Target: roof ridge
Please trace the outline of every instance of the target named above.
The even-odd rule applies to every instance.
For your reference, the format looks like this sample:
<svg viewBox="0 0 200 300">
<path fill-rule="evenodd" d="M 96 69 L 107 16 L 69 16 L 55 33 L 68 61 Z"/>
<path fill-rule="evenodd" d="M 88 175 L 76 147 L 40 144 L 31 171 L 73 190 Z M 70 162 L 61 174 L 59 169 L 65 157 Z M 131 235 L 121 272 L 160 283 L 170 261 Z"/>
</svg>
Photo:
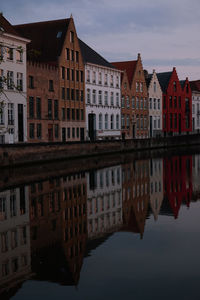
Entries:
<svg viewBox="0 0 200 300">
<path fill-rule="evenodd" d="M 70 18 L 64 18 L 62 19 L 58 19 L 52 20 L 42 21 L 27 23 L 25 23 L 13 25 L 14 27 L 21 26 L 33 25 L 37 24 L 52 23 L 59 21 L 62 22 L 66 20 L 70 20 Z"/>
</svg>

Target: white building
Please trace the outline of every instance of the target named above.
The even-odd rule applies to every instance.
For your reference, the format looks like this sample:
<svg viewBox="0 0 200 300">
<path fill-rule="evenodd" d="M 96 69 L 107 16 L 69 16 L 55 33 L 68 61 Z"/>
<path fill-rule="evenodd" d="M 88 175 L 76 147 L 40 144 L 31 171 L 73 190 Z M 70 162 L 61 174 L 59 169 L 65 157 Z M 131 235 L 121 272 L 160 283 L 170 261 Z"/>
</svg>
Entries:
<svg viewBox="0 0 200 300">
<path fill-rule="evenodd" d="M 123 222 L 122 211 L 122 191 L 121 170 L 121 166 L 114 166 L 109 168 L 105 168 L 97 171 L 92 171 L 87 174 L 87 208 L 88 238 L 96 238 L 113 231 L 118 229 L 122 226 Z"/>
<path fill-rule="evenodd" d="M 152 137 L 161 136 L 162 134 L 162 92 L 156 73 L 154 69 L 153 73 L 148 75 L 146 78 L 147 88 L 148 88 L 149 108 L 149 136 Z"/>
<path fill-rule="evenodd" d="M 25 142 L 27 139 L 27 119 L 26 96 L 26 44 L 30 41 L 19 36 L 10 23 L 0 13 L 0 85 L 0 143 L 12 143 Z"/>
<path fill-rule="evenodd" d="M 192 132 L 195 133 L 199 133 L 200 131 L 200 80 L 196 80 L 198 81 L 191 81 L 190 84 L 192 92 Z"/>
<path fill-rule="evenodd" d="M 86 122 L 87 138 L 92 140 L 99 139 L 117 139 L 121 137 L 121 105 L 120 101 L 121 97 L 120 80 L 120 71 L 114 68 L 113 66 L 97 53 L 83 42 L 79 40 L 80 45 L 83 58 L 85 66 L 85 86 L 86 118 Z"/>
<path fill-rule="evenodd" d="M 0 192 L 0 261 L 0 293 L 13 287 L 30 276 L 31 272 L 31 261 L 30 238 L 29 213 L 29 208 L 28 187 L 21 187 Z"/>
</svg>

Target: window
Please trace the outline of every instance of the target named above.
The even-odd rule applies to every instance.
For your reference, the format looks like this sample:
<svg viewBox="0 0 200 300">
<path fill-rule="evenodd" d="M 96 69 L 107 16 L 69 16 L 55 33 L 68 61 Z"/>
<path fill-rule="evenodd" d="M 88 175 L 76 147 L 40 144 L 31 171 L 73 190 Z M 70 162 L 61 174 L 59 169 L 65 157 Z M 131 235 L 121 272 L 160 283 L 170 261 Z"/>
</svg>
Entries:
<svg viewBox="0 0 200 300">
<path fill-rule="evenodd" d="M 172 96 L 170 96 L 169 99 L 170 108 L 172 108 Z"/>
<path fill-rule="evenodd" d="M 76 101 L 79 101 L 79 90 L 77 88 L 76 93 Z"/>
<path fill-rule="evenodd" d="M 117 113 L 116 118 L 116 129 L 119 129 L 119 115 Z"/>
<path fill-rule="evenodd" d="M 126 117 L 126 124 L 128 130 L 130 126 L 130 116 L 128 114 Z"/>
<path fill-rule="evenodd" d="M 105 128 L 107 131 L 108 127 L 108 114 L 105 114 Z"/>
<path fill-rule="evenodd" d="M 121 126 L 123 130 L 125 127 L 125 118 L 123 113 L 121 116 Z"/>
<path fill-rule="evenodd" d="M 33 76 L 29 76 L 29 88 L 33 89 L 34 87 L 34 77 Z"/>
<path fill-rule="evenodd" d="M 71 60 L 74 61 L 74 50 L 71 50 Z"/>
<path fill-rule="evenodd" d="M 160 111 L 160 99 L 158 99 L 158 108 Z"/>
<path fill-rule="evenodd" d="M 132 109 L 135 109 L 135 97 L 132 97 Z"/>
<path fill-rule="evenodd" d="M 156 119 L 154 119 L 154 129 L 156 129 Z"/>
<path fill-rule="evenodd" d="M 23 91 L 23 74 L 18 72 L 17 73 L 17 90 L 22 91 Z"/>
<path fill-rule="evenodd" d="M 173 88 L 175 92 L 177 89 L 176 81 L 173 82 Z"/>
<path fill-rule="evenodd" d="M 52 100 L 50 99 L 48 99 L 48 119 L 52 119 Z"/>
<path fill-rule="evenodd" d="M 9 89 L 13 89 L 14 87 L 14 75 L 13 71 L 7 71 L 7 88 Z"/>
<path fill-rule="evenodd" d="M 99 114 L 99 130 L 102 130 L 102 114 Z"/>
<path fill-rule="evenodd" d="M 3 89 L 4 85 L 4 73 L 3 69 L 0 69 L 0 89 Z"/>
<path fill-rule="evenodd" d="M 170 126 L 171 130 L 173 126 L 173 116 L 171 112 L 170 114 Z"/>
<path fill-rule="evenodd" d="M 77 138 L 79 138 L 79 128 L 77 126 L 76 131 Z"/>
<path fill-rule="evenodd" d="M 87 70 L 87 81 L 89 84 L 90 80 L 90 70 Z"/>
<path fill-rule="evenodd" d="M 7 59 L 9 60 L 13 60 L 13 48 L 9 48 L 8 46 L 7 51 Z"/>
<path fill-rule="evenodd" d="M 71 100 L 74 100 L 75 96 L 74 98 L 74 89 L 71 89 Z"/>
<path fill-rule="evenodd" d="M 81 102 L 83 102 L 84 96 L 83 90 L 80 91 L 81 95 L 80 94 L 81 97 Z"/>
<path fill-rule="evenodd" d="M 62 108 L 62 119 L 64 122 L 65 118 L 65 108 Z"/>
<path fill-rule="evenodd" d="M 74 81 L 74 69 L 71 69 L 71 80 Z"/>
<path fill-rule="evenodd" d="M 66 48 L 66 59 L 69 60 L 70 60 L 70 53 L 69 48 Z"/>
<path fill-rule="evenodd" d="M 142 130 L 143 128 L 143 115 L 141 115 L 140 120 L 140 126 Z"/>
<path fill-rule="evenodd" d="M 72 138 L 75 138 L 75 128 L 72 128 Z"/>
<path fill-rule="evenodd" d="M 93 104 L 96 104 L 96 90 L 93 90 L 92 93 L 92 98 Z"/>
<path fill-rule="evenodd" d="M 125 98 L 126 97 L 122 96 L 121 101 L 121 107 L 124 108 L 125 106 Z"/>
<path fill-rule="evenodd" d="M 72 31 L 70 31 L 70 42 L 74 43 L 74 32 Z"/>
<path fill-rule="evenodd" d="M 78 64 L 79 60 L 79 52 L 78 51 L 75 52 L 76 54 L 75 53 L 76 57 L 76 61 Z"/>
<path fill-rule="evenodd" d="M 108 92 L 106 90 L 104 93 L 104 103 L 106 107 L 108 104 Z"/>
<path fill-rule="evenodd" d="M 87 89 L 87 103 L 90 104 L 90 89 Z"/>
<path fill-rule="evenodd" d="M 30 139 L 34 139 L 34 123 L 30 123 L 29 126 L 29 135 Z"/>
<path fill-rule="evenodd" d="M 67 120 L 70 120 L 70 108 L 67 108 Z"/>
<path fill-rule="evenodd" d="M 114 129 L 114 115 L 111 115 L 110 118 L 110 128 L 113 129 Z"/>
<path fill-rule="evenodd" d="M 79 120 L 80 118 L 80 116 L 79 109 L 76 109 L 76 120 Z"/>
<path fill-rule="evenodd" d="M 65 79 L 65 67 L 61 67 L 61 75 L 62 79 Z"/>
<path fill-rule="evenodd" d="M 143 83 L 141 81 L 140 86 L 140 92 L 143 92 Z"/>
<path fill-rule="evenodd" d="M 158 128 L 159 130 L 161 126 L 160 123 L 160 116 L 158 119 Z"/>
<path fill-rule="evenodd" d="M 116 106 L 119 107 L 119 93 L 116 93 Z"/>
<path fill-rule="evenodd" d="M 119 88 L 119 76 L 116 76 L 116 87 Z"/>
<path fill-rule="evenodd" d="M 102 74 L 103 73 L 99 72 L 99 84 L 102 84 Z"/>
<path fill-rule="evenodd" d="M 61 89 L 62 98 L 64 101 L 65 97 L 65 88 L 63 86 Z"/>
<path fill-rule="evenodd" d="M 143 109 L 143 98 L 141 96 L 140 104 L 140 108 Z"/>
<path fill-rule="evenodd" d="M 140 83 L 136 82 L 136 92 L 139 92 L 139 84 Z"/>
<path fill-rule="evenodd" d="M 174 114 L 174 128 L 177 129 L 177 114 Z"/>
<path fill-rule="evenodd" d="M 81 109 L 81 120 L 84 120 L 84 111 L 85 110 Z"/>
<path fill-rule="evenodd" d="M 67 137 L 69 140 L 70 136 L 70 128 L 68 126 L 67 131 Z"/>
<path fill-rule="evenodd" d="M 139 109 L 139 99 L 140 98 L 136 97 L 136 108 Z"/>
<path fill-rule="evenodd" d="M 130 103 L 129 96 L 127 96 L 126 101 L 127 108 L 131 107 L 130 106 Z"/>
<path fill-rule="evenodd" d="M 81 78 L 81 82 L 83 82 L 83 71 L 80 71 Z"/>
<path fill-rule="evenodd" d="M 154 98 L 154 109 L 156 109 L 156 98 Z"/>
<path fill-rule="evenodd" d="M 115 105 L 114 104 L 114 94 L 115 93 L 111 92 L 111 106 Z"/>
<path fill-rule="evenodd" d="M 93 71 L 92 82 L 95 83 L 96 83 L 96 73 L 97 72 Z"/>
<path fill-rule="evenodd" d="M 32 119 L 34 118 L 34 98 L 33 97 L 29 97 L 29 118 Z"/>
<path fill-rule="evenodd" d="M 70 100 L 70 88 L 67 88 L 67 100 Z"/>
<path fill-rule="evenodd" d="M 79 82 L 79 72 L 80 71 L 76 70 L 76 81 Z"/>
<path fill-rule="evenodd" d="M 98 96 L 99 94 L 99 105 L 102 105 L 102 91 L 99 91 Z"/>
<path fill-rule="evenodd" d="M 75 120 L 75 109 L 72 109 L 72 120 Z"/>
<path fill-rule="evenodd" d="M 104 76 L 104 83 L 107 87 L 108 83 L 108 75 L 106 73 Z"/>
<path fill-rule="evenodd" d="M 110 78 L 110 86 L 113 87 L 113 75 L 111 75 Z"/>
<path fill-rule="evenodd" d="M 174 107 L 177 108 L 177 98 L 178 97 L 174 96 Z"/>
<path fill-rule="evenodd" d="M 54 91 L 53 82 L 53 80 L 49 80 L 49 91 Z"/>
<path fill-rule="evenodd" d="M 58 100 L 54 100 L 54 119 L 57 120 L 58 120 Z"/>
<path fill-rule="evenodd" d="M 4 123 L 4 104 L 2 103 L 0 103 L 0 125 L 3 125 Z"/>
<path fill-rule="evenodd" d="M 37 119 L 41 119 L 41 100 L 38 96 L 36 99 L 36 111 Z"/>
<path fill-rule="evenodd" d="M 41 139 L 42 135 L 42 125 L 41 124 L 37 124 L 37 138 L 40 139 Z"/>
<path fill-rule="evenodd" d="M 156 82 L 154 82 L 154 92 L 156 92 Z"/>
<path fill-rule="evenodd" d="M 8 125 L 14 125 L 14 104 L 12 103 L 8 103 Z"/>
</svg>

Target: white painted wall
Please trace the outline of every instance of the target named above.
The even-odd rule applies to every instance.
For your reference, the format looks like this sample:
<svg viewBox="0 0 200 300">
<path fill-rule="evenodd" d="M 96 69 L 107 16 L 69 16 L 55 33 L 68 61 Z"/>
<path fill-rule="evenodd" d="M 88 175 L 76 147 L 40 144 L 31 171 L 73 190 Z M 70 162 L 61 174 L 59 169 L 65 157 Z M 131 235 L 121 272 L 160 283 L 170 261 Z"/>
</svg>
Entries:
<svg viewBox="0 0 200 300">
<path fill-rule="evenodd" d="M 195 133 L 200 132 L 200 92 L 194 92 L 196 91 L 192 92 L 192 112 L 193 132 Z"/>
<path fill-rule="evenodd" d="M 4 101 L 3 102 L 3 124 L 0 120 L 0 143 L 4 140 L 5 143 L 18 143 L 18 104 L 23 104 L 24 130 L 24 141 L 27 141 L 27 101 L 26 96 L 27 98 L 26 73 L 26 45 L 28 40 L 19 37 L 6 34 L 2 34 L 0 37 L 0 44 L 3 46 L 1 50 L 3 56 L 3 60 L 0 64 L 0 76 L 7 78 L 7 72 L 9 71 L 13 72 L 13 80 L 14 88 L 9 90 L 6 83 L 3 84 L 3 92 L 0 96 L 0 102 Z M 14 118 L 14 124 L 8 124 L 8 104 L 13 104 Z M 23 86 L 22 91 L 17 91 L 17 73 L 22 73 L 22 78 Z M 13 49 L 13 59 L 8 59 L 6 51 L 7 47 Z M 22 50 L 22 61 L 17 61 L 17 50 L 20 46 Z"/>
<path fill-rule="evenodd" d="M 86 122 L 87 138 L 89 138 L 88 131 L 88 116 L 91 112 L 96 115 L 96 133 L 97 139 L 114 138 L 121 138 L 121 102 L 120 75 L 120 71 L 113 69 L 87 63 L 85 66 L 85 86 L 86 118 Z M 96 102 L 93 101 L 93 90 L 97 91 L 96 92 Z M 105 95 L 106 91 L 108 96 L 108 104 L 105 103 Z M 99 102 L 99 91 L 102 95 L 102 103 Z M 108 119 L 108 124 L 107 129 L 105 122 L 106 114 Z M 102 117 L 102 127 L 99 123 L 100 114 Z M 111 128 L 111 114 L 113 117 L 113 128 Z M 117 115 L 119 119 L 118 128 L 116 123 Z M 111 103 L 111 93 L 113 93 L 113 103 Z M 88 89 L 90 92 L 90 99 L 88 99 Z M 117 94 L 119 99 L 117 102 Z M 101 80 L 100 77 L 100 72 L 101 74 Z M 113 85 L 112 82 L 112 77 L 113 79 Z"/>
<path fill-rule="evenodd" d="M 148 88 L 149 102 L 149 131 L 150 131 L 150 120 L 152 116 L 152 136 L 154 137 L 157 135 L 162 134 L 162 92 L 156 73 L 154 69 L 153 71 L 152 78 Z M 150 132 L 149 132 L 149 136 L 150 136 Z"/>
</svg>

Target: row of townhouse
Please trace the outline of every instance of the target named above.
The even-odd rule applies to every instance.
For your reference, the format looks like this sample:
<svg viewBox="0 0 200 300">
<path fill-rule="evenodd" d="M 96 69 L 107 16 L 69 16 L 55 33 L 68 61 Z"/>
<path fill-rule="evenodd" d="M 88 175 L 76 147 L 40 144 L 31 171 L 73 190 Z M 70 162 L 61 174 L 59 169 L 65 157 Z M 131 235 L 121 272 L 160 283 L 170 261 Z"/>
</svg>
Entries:
<svg viewBox="0 0 200 300">
<path fill-rule="evenodd" d="M 181 134 L 189 132 L 198 132 L 200 128 L 200 88 L 199 81 L 194 81 L 190 84 L 188 80 L 180 81 L 175 68 L 170 72 L 156 74 L 155 69 L 151 75 L 144 71 L 140 53 L 135 61 L 109 62 L 78 38 L 74 22 L 72 17 L 65 19 L 19 25 L 13 26 L 0 14 L 0 43 L 1 58 L 0 69 L 0 143 L 67 141 L 77 141 L 103 139 L 121 139 L 143 138 Z"/>
</svg>

